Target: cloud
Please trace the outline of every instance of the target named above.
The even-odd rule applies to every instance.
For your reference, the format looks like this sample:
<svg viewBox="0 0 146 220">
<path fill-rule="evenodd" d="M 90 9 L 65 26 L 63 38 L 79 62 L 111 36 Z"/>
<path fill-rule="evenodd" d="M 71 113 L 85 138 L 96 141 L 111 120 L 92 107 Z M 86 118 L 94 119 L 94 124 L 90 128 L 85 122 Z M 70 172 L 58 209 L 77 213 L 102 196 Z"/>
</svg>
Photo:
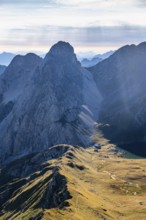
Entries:
<svg viewBox="0 0 146 220">
<path fill-rule="evenodd" d="M 66 27 L 60 26 L 56 27 L 52 26 L 42 26 L 17 29 L 13 29 L 9 30 L 9 36 L 11 36 L 11 39 L 0 40 L 0 44 L 6 44 L 10 46 L 14 46 L 23 50 L 23 47 L 34 48 L 38 50 L 42 47 L 42 50 L 46 50 L 52 45 L 58 41 L 62 40 L 70 42 L 73 46 L 77 47 L 81 47 L 86 45 L 88 47 L 112 46 L 118 47 L 124 45 L 128 43 L 132 44 L 133 43 L 138 43 L 145 40 L 146 32 L 146 28 L 144 27 L 122 25 L 124 26 L 102 27 L 94 27 L 82 28 Z"/>
<path fill-rule="evenodd" d="M 104 10 L 107 6 L 107 9 L 112 7 L 114 6 L 131 5 L 131 6 L 136 2 L 134 1 L 139 2 L 143 4 L 145 3 L 145 0 L 108 0 L 24 0 L 26 1 L 18 0 L 0 0 L 0 5 L 13 5 L 17 6 L 22 5 L 35 5 L 33 6 L 40 4 L 38 5 L 45 4 L 46 6 L 49 5 L 57 6 L 75 7 L 79 7 L 83 9 L 98 9 L 103 8 Z"/>
<path fill-rule="evenodd" d="M 0 4 L 27 4 L 25 3 L 30 4 L 36 4 L 40 3 L 38 4 L 43 3 L 41 4 L 45 3 L 49 3 L 53 4 L 57 1 L 53 0 L 27 0 L 23 1 L 19 0 L 0 0 Z"/>
<path fill-rule="evenodd" d="M 53 7 L 55 7 L 60 6 L 60 2 L 59 4 L 58 0 L 27 0 L 23 1 L 19 0 L 0 0 L 0 6 L 14 7 L 18 7 L 18 9 L 21 5 L 22 7 L 26 6 L 29 7 L 33 6 L 33 8 L 40 6 Z"/>
<path fill-rule="evenodd" d="M 0 39 L 0 48 L 11 47 L 15 48 L 22 47 L 31 49 L 35 48 L 44 48 L 50 46 L 59 40 L 64 40 L 69 42 L 76 46 L 81 46 L 85 45 L 89 47 L 95 45 L 120 45 L 139 42 L 144 40 L 146 35 L 146 26 L 145 22 L 146 18 L 146 7 L 145 9 L 146 1 L 144 0 L 72 0 L 0 0 L 0 7 L 1 11 L 0 16 L 0 20 L 5 22 L 0 22 L 0 28 L 1 32 Z"/>
</svg>

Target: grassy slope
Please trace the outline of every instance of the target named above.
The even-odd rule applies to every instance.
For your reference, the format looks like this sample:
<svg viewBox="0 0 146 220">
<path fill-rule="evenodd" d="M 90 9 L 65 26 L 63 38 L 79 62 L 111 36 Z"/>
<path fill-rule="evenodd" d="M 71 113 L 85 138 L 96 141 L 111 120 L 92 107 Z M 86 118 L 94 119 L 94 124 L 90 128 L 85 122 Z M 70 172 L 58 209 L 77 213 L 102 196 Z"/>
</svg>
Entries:
<svg viewBox="0 0 146 220">
<path fill-rule="evenodd" d="M 50 161 L 48 167 L 55 166 L 59 167 L 59 174 L 67 179 L 67 190 L 71 195 L 70 199 L 67 200 L 69 204 L 65 205 L 65 202 L 63 208 L 60 208 L 60 205 L 53 208 L 42 208 L 41 198 L 46 199 L 46 194 L 45 193 L 48 187 L 48 182 L 53 181 L 50 177 L 54 171 L 50 169 L 42 174 L 38 172 L 38 177 L 24 184 L 14 196 L 8 201 L 9 205 L 3 209 L 3 214 L 0 218 L 2 220 L 8 219 L 12 220 L 13 219 L 17 220 L 22 219 L 26 220 L 35 216 L 35 220 L 39 219 L 48 220 L 100 220 L 109 219 L 132 220 L 146 220 L 146 161 L 143 159 L 139 160 L 135 159 L 126 159 L 117 156 L 117 155 L 114 151 L 110 151 L 111 145 L 107 145 L 99 152 L 95 152 L 94 148 L 84 149 L 71 149 L 59 160 L 55 159 Z M 21 205 L 27 204 L 22 213 L 21 209 L 16 210 L 15 204 L 18 206 L 18 200 Z M 61 193 L 61 189 L 60 191 L 56 193 Z M 54 199 L 52 195 L 52 201 Z"/>
<path fill-rule="evenodd" d="M 108 146 L 102 149 L 101 152 L 95 153 L 93 148 L 86 150 L 80 150 L 76 151 L 75 156 L 72 160 L 75 166 L 85 166 L 84 170 L 80 170 L 79 168 L 75 167 L 73 168 L 67 165 L 69 160 L 65 158 L 62 159 L 62 171 L 61 169 L 62 174 L 66 176 L 68 180 L 68 185 L 70 193 L 71 191 L 72 199 L 68 202 L 70 203 L 70 207 L 63 210 L 46 210 L 43 220 L 48 220 L 46 219 L 55 220 L 69 220 L 110 219 L 136 220 L 139 219 L 146 220 L 146 174 L 145 176 L 146 167 L 145 169 L 146 161 L 144 160 L 124 159 L 116 156 L 112 153 L 108 152 Z M 108 159 L 104 156 L 108 154 Z"/>
</svg>

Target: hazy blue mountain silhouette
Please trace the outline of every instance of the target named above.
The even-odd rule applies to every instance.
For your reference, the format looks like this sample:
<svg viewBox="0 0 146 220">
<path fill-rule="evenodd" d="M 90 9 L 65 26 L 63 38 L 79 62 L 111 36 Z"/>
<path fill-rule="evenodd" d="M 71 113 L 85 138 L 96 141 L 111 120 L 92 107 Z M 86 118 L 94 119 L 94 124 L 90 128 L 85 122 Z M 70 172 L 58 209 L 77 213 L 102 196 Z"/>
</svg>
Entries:
<svg viewBox="0 0 146 220">
<path fill-rule="evenodd" d="M 6 52 L 4 52 L 0 54 L 0 65 L 5 65 L 5 66 L 9 65 L 12 60 L 12 59 L 17 55 L 12 53 Z"/>
</svg>

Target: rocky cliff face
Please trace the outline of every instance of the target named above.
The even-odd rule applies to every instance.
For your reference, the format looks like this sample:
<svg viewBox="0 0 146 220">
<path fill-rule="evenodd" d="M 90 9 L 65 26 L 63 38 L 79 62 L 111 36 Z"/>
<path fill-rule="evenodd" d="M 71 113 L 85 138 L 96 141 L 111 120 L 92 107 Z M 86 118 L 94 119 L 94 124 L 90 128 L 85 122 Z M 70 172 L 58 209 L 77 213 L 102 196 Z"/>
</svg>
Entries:
<svg viewBox="0 0 146 220">
<path fill-rule="evenodd" d="M 0 152 L 0 160 L 3 161 L 13 159 L 26 154 L 37 152 L 59 143 L 66 143 L 87 145 L 90 141 L 90 137 L 93 132 L 94 127 L 94 123 L 97 119 L 101 100 L 101 96 L 97 89 L 91 73 L 84 69 L 77 60 L 72 47 L 68 43 L 60 42 L 52 47 L 50 51 L 43 60 L 34 54 L 29 54 L 25 56 L 18 56 L 14 58 L 4 75 L 0 80 L 0 92 L 1 96 L 0 113 L 0 141 L 1 145 Z"/>
<path fill-rule="evenodd" d="M 105 125 L 101 128 L 104 130 L 105 134 L 117 141 L 145 141 L 146 127 L 146 88 L 145 84 L 146 80 L 146 43 L 143 43 L 137 46 L 133 45 L 124 47 L 120 49 L 114 54 L 109 58 L 100 63 L 94 67 L 90 68 L 91 73 L 92 72 L 97 85 L 103 97 L 102 107 L 100 111 L 100 117 L 99 121 Z"/>
</svg>

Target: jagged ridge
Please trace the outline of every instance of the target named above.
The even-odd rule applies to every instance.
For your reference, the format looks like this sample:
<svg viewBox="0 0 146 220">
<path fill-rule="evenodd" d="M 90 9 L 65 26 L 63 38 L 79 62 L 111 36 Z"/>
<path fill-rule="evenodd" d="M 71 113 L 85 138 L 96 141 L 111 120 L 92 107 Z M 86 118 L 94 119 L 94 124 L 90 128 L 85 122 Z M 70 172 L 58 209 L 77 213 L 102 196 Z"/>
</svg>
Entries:
<svg viewBox="0 0 146 220">
<path fill-rule="evenodd" d="M 145 164 L 145 160 L 133 160 L 121 158 L 121 150 L 116 149 L 115 146 L 104 146 L 100 149 L 93 147 L 86 149 L 76 146 L 61 145 L 53 147 L 39 154 L 29 155 L 17 160 L 2 168 L 0 179 L 0 219 L 3 220 L 21 220 L 19 219 L 29 220 L 33 219 L 38 220 L 62 220 L 66 219 L 77 220 L 89 220 L 87 219 L 99 220 L 103 219 L 110 220 L 115 220 L 122 217 L 125 220 L 134 219 L 132 220 L 137 220 L 138 218 L 145 219 L 146 213 L 144 204 L 146 203 L 146 178 L 144 174 Z"/>
<path fill-rule="evenodd" d="M 59 163 L 62 156 L 68 151 L 73 148 L 70 146 L 56 146 L 40 154 L 30 155 L 28 157 L 24 157 L 11 163 L 2 169 L 0 179 L 0 215 L 0 219 L 22 219 L 31 219 L 29 218 L 38 219 L 42 219 L 43 214 L 45 209 L 59 208 L 60 209 L 64 207 L 69 205 L 67 201 L 71 196 L 68 190 L 67 185 L 67 180 L 65 176 L 61 174 L 60 169 Z M 51 164 L 47 161 L 55 158 L 59 161 Z"/>
</svg>

